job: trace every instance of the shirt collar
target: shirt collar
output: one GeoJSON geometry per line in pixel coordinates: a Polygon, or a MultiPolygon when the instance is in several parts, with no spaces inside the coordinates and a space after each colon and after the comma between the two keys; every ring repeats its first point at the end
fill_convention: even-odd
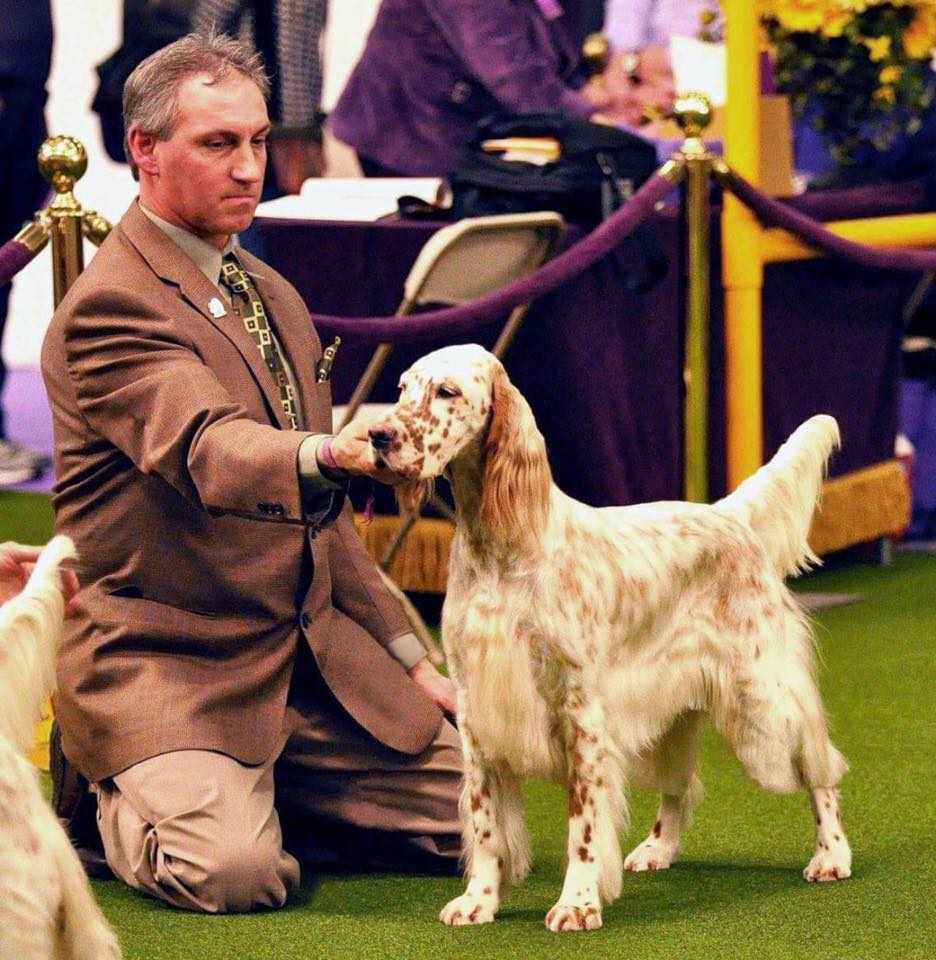
{"type": "Polygon", "coordinates": [[[158,227],[189,256],[196,266],[214,286],[219,285],[223,256],[231,251],[234,245],[234,237],[230,239],[223,250],[219,250],[187,230],[168,222],[140,204],[140,209],[148,219],[158,227]]]}

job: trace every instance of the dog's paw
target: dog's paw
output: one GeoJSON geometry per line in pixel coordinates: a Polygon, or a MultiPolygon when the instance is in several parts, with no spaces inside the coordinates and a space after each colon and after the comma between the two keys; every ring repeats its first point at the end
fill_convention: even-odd
{"type": "Polygon", "coordinates": [[[837,846],[818,850],[803,872],[804,878],[810,882],[830,882],[847,879],[851,874],[851,852],[847,846],[837,846]]]}
{"type": "Polygon", "coordinates": [[[550,910],[545,919],[545,925],[551,932],[561,932],[599,929],[602,925],[602,915],[600,906],[595,903],[587,902],[582,904],[568,904],[558,903],[550,910]]]}
{"type": "Polygon", "coordinates": [[[624,862],[624,870],[632,872],[642,872],[668,869],[676,859],[679,850],[652,838],[642,843],[627,856],[624,862]]]}
{"type": "Polygon", "coordinates": [[[466,893],[450,901],[440,912],[439,918],[444,924],[452,926],[475,925],[493,922],[497,912],[497,902],[493,897],[475,896],[466,893]]]}

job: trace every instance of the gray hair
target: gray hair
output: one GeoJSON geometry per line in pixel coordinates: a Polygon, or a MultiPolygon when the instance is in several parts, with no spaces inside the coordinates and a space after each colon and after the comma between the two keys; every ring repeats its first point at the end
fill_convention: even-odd
{"type": "MultiPolygon", "coordinates": [[[[136,67],[126,81],[123,93],[123,115],[125,132],[134,124],[143,132],[163,141],[171,137],[178,115],[177,94],[181,82],[192,75],[207,74],[212,84],[223,81],[234,71],[255,82],[265,100],[270,94],[270,82],[258,54],[242,43],[226,35],[214,33],[206,34],[191,33],[153,53],[136,67]]],[[[134,179],[138,179],[138,171],[131,155],[125,135],[124,148],[134,179]]]]}

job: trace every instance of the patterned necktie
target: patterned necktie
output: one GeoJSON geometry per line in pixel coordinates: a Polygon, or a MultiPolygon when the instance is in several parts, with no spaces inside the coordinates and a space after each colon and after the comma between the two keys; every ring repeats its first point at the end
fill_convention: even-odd
{"type": "Polygon", "coordinates": [[[254,341],[279,391],[281,404],[292,429],[297,431],[298,427],[294,393],[270,327],[263,303],[252,280],[236,259],[232,252],[223,257],[220,281],[231,291],[234,307],[254,341]]]}

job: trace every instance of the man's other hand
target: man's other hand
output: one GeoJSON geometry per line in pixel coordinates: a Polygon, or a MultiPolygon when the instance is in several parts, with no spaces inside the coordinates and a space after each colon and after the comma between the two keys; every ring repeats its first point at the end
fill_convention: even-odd
{"type": "Polygon", "coordinates": [[[451,680],[438,672],[427,658],[420,661],[409,670],[409,675],[430,699],[448,715],[454,717],[456,713],[456,694],[455,687],[451,680]]]}

